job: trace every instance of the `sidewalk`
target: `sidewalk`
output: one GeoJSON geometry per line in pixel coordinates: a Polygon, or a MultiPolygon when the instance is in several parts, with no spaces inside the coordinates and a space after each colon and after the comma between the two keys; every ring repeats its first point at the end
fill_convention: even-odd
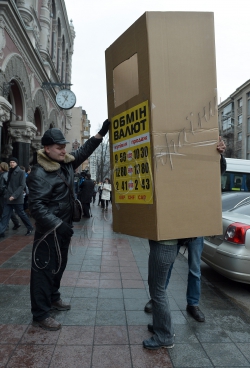
{"type": "Polygon", "coordinates": [[[61,290],[63,300],[71,303],[71,310],[66,312],[53,312],[52,315],[64,325],[60,331],[50,332],[31,326],[29,283],[32,237],[24,237],[25,230],[23,226],[15,232],[11,230],[6,233],[6,238],[0,241],[0,367],[69,368],[135,368],[234,367],[250,367],[250,327],[248,317],[226,297],[219,294],[212,284],[202,278],[202,297],[200,306],[206,317],[206,323],[197,322],[185,312],[186,302],[185,298],[188,266],[186,258],[180,253],[177,257],[168,290],[169,297],[176,334],[175,347],[170,350],[161,349],[156,351],[143,350],[142,341],[152,335],[147,330],[147,324],[152,322],[152,317],[144,312],[144,306],[149,299],[147,283],[147,264],[149,249],[147,240],[114,233],[112,232],[111,209],[104,219],[100,207],[92,206],[93,217],[76,225],[73,240],[73,255],[69,254],[68,265],[63,277],[61,290]]]}

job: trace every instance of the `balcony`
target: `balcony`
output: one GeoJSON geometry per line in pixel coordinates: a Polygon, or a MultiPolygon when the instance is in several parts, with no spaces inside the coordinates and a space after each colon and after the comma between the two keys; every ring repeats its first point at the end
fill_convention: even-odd
{"type": "Polygon", "coordinates": [[[90,132],[86,130],[82,131],[82,137],[84,138],[88,138],[90,136],[90,132]]]}

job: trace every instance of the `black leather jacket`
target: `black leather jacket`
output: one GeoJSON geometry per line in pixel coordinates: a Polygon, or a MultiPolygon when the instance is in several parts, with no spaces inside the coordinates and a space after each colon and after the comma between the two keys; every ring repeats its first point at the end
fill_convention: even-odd
{"type": "Polygon", "coordinates": [[[100,144],[103,140],[92,137],[82,146],[76,151],[70,154],[66,154],[65,157],[64,162],[61,164],[52,160],[45,154],[43,149],[37,152],[37,158],[38,164],[32,167],[32,169],[27,179],[27,183],[29,190],[29,208],[32,216],[36,222],[36,231],[43,233],[51,232],[59,226],[64,221],[70,224],[72,223],[72,205],[73,197],[70,190],[62,179],[58,175],[59,172],[60,174],[74,191],[74,170],[84,162],[100,144]]]}

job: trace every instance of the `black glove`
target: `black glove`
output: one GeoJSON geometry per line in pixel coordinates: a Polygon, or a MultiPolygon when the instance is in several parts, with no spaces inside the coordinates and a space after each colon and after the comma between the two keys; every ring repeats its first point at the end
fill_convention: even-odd
{"type": "Polygon", "coordinates": [[[62,222],[62,223],[56,230],[56,232],[60,235],[65,238],[71,238],[74,232],[73,231],[72,227],[68,224],[66,222],[62,222]]]}
{"type": "Polygon", "coordinates": [[[111,122],[107,119],[108,120],[105,120],[100,131],[98,133],[103,137],[106,135],[109,129],[110,123],[111,122]]]}

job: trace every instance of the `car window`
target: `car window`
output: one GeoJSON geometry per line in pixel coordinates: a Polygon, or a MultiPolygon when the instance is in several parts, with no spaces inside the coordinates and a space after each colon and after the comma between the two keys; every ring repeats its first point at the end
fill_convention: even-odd
{"type": "Polygon", "coordinates": [[[225,172],[221,177],[221,191],[224,192],[232,191],[236,192],[239,191],[243,191],[250,192],[250,174],[246,173],[230,172],[225,172]]]}

